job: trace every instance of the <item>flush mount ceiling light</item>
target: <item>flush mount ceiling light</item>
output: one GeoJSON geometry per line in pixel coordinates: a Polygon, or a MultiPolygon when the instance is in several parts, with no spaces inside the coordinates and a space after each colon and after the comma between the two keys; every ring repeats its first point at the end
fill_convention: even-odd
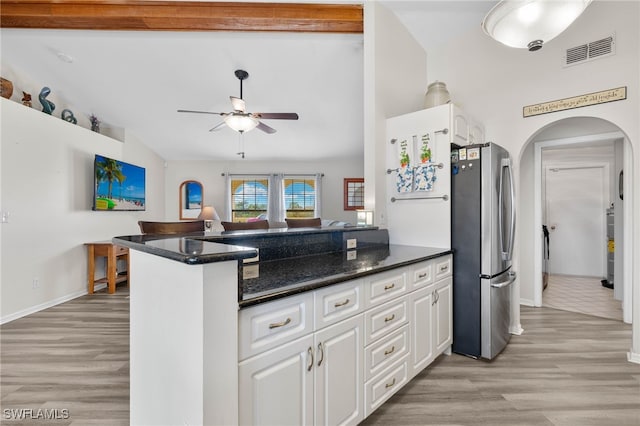
{"type": "Polygon", "coordinates": [[[526,48],[530,51],[540,50],[543,44],[548,42],[557,36],[570,26],[593,0],[503,0],[493,7],[482,22],[482,27],[485,33],[499,42],[510,47],[519,48],[526,48]]]}

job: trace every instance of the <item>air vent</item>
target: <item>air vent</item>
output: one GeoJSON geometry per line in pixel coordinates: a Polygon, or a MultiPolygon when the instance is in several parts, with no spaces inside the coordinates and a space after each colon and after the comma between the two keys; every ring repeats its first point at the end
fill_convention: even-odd
{"type": "Polygon", "coordinates": [[[615,34],[614,34],[604,38],[578,46],[567,49],[564,58],[564,66],[569,66],[608,56],[615,54],[615,34]]]}

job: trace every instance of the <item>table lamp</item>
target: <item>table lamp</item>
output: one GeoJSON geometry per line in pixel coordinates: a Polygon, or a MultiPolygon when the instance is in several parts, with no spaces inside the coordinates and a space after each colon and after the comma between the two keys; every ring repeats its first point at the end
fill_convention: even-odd
{"type": "Polygon", "coordinates": [[[204,206],[201,211],[198,217],[199,220],[204,220],[205,224],[205,231],[211,231],[213,227],[213,221],[220,221],[220,218],[213,206],[204,206]]]}

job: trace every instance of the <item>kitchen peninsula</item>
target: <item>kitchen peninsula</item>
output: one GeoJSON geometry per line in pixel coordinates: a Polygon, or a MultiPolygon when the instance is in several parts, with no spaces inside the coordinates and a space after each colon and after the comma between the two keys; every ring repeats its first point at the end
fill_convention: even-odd
{"type": "Polygon", "coordinates": [[[451,253],[448,249],[390,245],[387,230],[370,227],[328,227],[172,235],[140,235],[113,238],[114,243],[130,248],[131,386],[131,424],[358,424],[441,353],[451,350],[451,253]]]}

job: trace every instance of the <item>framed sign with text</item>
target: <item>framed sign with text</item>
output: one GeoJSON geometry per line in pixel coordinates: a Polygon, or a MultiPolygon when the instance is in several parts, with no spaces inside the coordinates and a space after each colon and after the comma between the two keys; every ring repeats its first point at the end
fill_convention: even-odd
{"type": "Polygon", "coordinates": [[[587,94],[553,101],[536,104],[523,107],[523,118],[578,108],[616,101],[627,99],[627,86],[616,88],[587,94]]]}

